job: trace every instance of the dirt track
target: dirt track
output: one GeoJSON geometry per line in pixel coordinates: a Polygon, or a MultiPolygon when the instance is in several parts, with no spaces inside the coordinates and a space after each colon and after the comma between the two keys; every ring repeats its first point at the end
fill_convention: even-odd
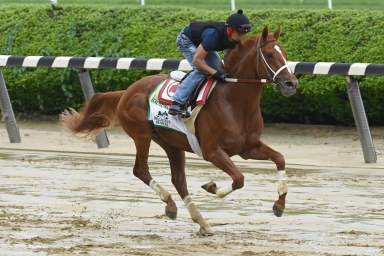
{"type": "MultiPolygon", "coordinates": [[[[23,144],[8,144],[5,130],[0,130],[0,247],[0,255],[197,255],[306,255],[384,255],[384,170],[383,157],[379,156],[378,164],[368,165],[362,163],[362,155],[354,130],[329,127],[280,126],[267,128],[263,140],[285,154],[288,162],[289,190],[287,209],[282,219],[274,217],[271,208],[276,196],[275,172],[270,162],[241,161],[234,159],[245,175],[247,186],[223,199],[211,196],[199,187],[211,179],[221,184],[229,184],[229,180],[223,173],[204,161],[189,155],[187,170],[189,189],[194,200],[217,233],[212,237],[200,237],[196,235],[199,226],[192,223],[184,206],[170,182],[169,169],[167,161],[158,147],[153,147],[150,163],[151,172],[155,179],[170,191],[179,208],[177,220],[169,220],[163,216],[164,205],[151,190],[132,175],[133,154],[131,142],[119,131],[113,131],[110,136],[112,144],[109,149],[96,150],[92,143],[80,141],[67,137],[54,124],[21,124],[23,144]]],[[[375,144],[379,150],[384,148],[383,128],[373,130],[375,144]]]]}

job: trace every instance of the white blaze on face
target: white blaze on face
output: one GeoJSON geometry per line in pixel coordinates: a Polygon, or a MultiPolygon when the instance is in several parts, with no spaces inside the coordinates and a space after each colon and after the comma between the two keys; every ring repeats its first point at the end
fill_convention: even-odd
{"type": "Polygon", "coordinates": [[[290,68],[287,63],[287,60],[285,58],[281,49],[278,45],[275,45],[274,48],[281,56],[283,59],[286,67],[289,73],[293,74],[293,72],[290,68]]]}

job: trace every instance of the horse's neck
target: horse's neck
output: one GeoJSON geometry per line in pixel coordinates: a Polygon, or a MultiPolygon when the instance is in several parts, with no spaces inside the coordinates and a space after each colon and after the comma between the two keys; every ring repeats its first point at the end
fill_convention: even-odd
{"type": "MultiPolygon", "coordinates": [[[[229,75],[229,76],[234,78],[249,79],[256,79],[257,75],[256,60],[256,51],[252,50],[250,45],[244,45],[244,46],[236,48],[227,53],[224,59],[225,66],[225,70],[229,75]]],[[[229,99],[231,105],[235,106],[239,111],[246,110],[259,110],[260,102],[262,91],[262,85],[258,84],[238,83],[230,83],[226,89],[227,99],[229,99]]]]}
{"type": "Polygon", "coordinates": [[[256,60],[257,56],[256,51],[254,48],[255,43],[260,39],[258,37],[256,38],[236,47],[235,49],[228,51],[224,58],[225,70],[230,76],[235,78],[252,79],[256,79],[257,75],[256,60]]]}

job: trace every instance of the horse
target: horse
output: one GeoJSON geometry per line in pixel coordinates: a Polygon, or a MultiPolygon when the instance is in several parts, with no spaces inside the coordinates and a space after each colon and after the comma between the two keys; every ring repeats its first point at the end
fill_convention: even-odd
{"type": "MultiPolygon", "coordinates": [[[[285,201],[288,189],[285,168],[285,159],[282,154],[263,143],[260,139],[264,124],[260,105],[263,79],[271,83],[285,96],[289,96],[295,93],[298,86],[298,80],[287,64],[287,53],[278,41],[280,34],[280,28],[275,32],[270,34],[266,26],[260,34],[248,38],[226,53],[224,57],[224,69],[230,77],[239,79],[237,83],[229,82],[219,82],[200,112],[195,123],[195,132],[202,150],[202,157],[229,175],[232,179],[232,184],[226,187],[219,187],[212,181],[202,186],[205,190],[218,196],[223,197],[236,190],[241,189],[244,185],[244,176],[229,157],[238,155],[244,159],[265,160],[270,160],[274,162],[277,168],[278,186],[278,197],[273,206],[273,212],[278,217],[282,216],[285,206],[285,201]]],[[[199,233],[203,235],[212,235],[213,231],[192,200],[188,191],[185,173],[185,152],[193,152],[185,136],[171,130],[155,127],[147,120],[147,112],[149,107],[148,96],[155,86],[168,77],[165,73],[145,77],[133,83],[126,90],[102,93],[96,93],[85,105],[80,112],[71,109],[63,112],[60,117],[63,125],[73,133],[89,135],[96,134],[103,128],[110,127],[117,122],[133,140],[136,148],[136,157],[133,169],[133,174],[156,192],[165,205],[165,213],[170,219],[175,219],[177,215],[177,207],[169,192],[152,178],[148,166],[148,159],[150,144],[153,139],[165,152],[169,160],[171,172],[171,180],[181,198],[184,202],[190,214],[192,220],[200,226],[199,233]]]]}

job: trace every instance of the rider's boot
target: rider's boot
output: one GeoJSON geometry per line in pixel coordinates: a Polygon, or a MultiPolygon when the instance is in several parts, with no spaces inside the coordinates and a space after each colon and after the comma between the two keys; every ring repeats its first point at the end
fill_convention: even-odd
{"type": "Polygon", "coordinates": [[[177,101],[173,101],[173,102],[168,111],[169,114],[172,115],[182,115],[185,111],[183,104],[178,103],[177,101]]]}

